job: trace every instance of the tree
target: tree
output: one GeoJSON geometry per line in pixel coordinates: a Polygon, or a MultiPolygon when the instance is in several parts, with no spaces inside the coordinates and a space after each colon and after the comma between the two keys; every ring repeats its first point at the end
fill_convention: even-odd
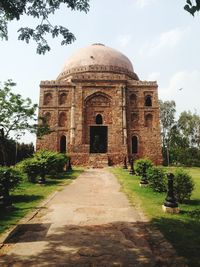
{"type": "Polygon", "coordinates": [[[169,166],[170,160],[169,156],[170,144],[172,136],[173,130],[176,124],[175,121],[175,115],[176,111],[175,107],[176,107],[175,101],[165,101],[159,100],[160,112],[161,130],[162,139],[163,147],[164,152],[166,149],[167,163],[169,166]]]}
{"type": "Polygon", "coordinates": [[[17,136],[15,137],[22,136],[27,130],[34,133],[38,132],[44,134],[46,134],[50,132],[49,128],[45,125],[38,125],[34,123],[37,119],[35,113],[37,106],[36,104],[32,104],[31,100],[29,98],[23,99],[20,94],[14,94],[12,91],[12,87],[17,85],[11,81],[13,80],[9,80],[3,84],[0,83],[0,151],[3,161],[3,165],[7,165],[7,157],[8,141],[11,137],[11,134],[17,136]]]}
{"type": "Polygon", "coordinates": [[[198,114],[193,114],[189,111],[185,111],[181,113],[178,122],[178,126],[182,134],[190,147],[196,147],[200,148],[200,116],[196,115],[198,114]]]}
{"type": "Polygon", "coordinates": [[[190,14],[194,16],[196,12],[199,12],[200,10],[200,0],[194,0],[196,1],[188,0],[185,2],[187,3],[184,7],[184,9],[190,13],[190,14]]]}
{"type": "Polygon", "coordinates": [[[55,13],[55,11],[59,10],[60,6],[64,5],[74,11],[76,10],[83,11],[87,13],[89,9],[89,0],[39,0],[0,0],[0,38],[8,40],[8,30],[7,26],[9,21],[16,20],[20,20],[23,15],[25,15],[41,20],[35,28],[23,27],[18,30],[19,34],[18,39],[26,42],[27,44],[32,38],[37,44],[37,53],[44,54],[51,49],[50,48],[45,37],[46,34],[50,34],[54,38],[62,35],[61,45],[66,45],[71,43],[75,40],[75,36],[65,27],[56,25],[52,25],[49,20],[49,17],[55,13]]]}

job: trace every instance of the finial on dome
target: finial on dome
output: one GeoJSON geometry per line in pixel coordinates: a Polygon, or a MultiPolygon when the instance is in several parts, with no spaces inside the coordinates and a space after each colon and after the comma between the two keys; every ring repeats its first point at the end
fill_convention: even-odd
{"type": "Polygon", "coordinates": [[[94,45],[102,46],[106,46],[104,44],[100,43],[95,43],[91,45],[96,46],[94,45]]]}

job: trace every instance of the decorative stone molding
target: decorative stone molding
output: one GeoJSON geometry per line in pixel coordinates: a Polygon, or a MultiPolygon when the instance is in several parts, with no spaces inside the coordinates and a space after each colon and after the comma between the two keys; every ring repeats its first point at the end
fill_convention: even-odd
{"type": "Polygon", "coordinates": [[[75,85],[74,83],[70,82],[62,81],[54,80],[51,80],[47,81],[41,81],[40,86],[40,88],[44,88],[59,87],[74,87],[75,85]]]}
{"type": "Polygon", "coordinates": [[[143,87],[147,87],[145,86],[150,87],[158,87],[158,85],[156,81],[144,81],[138,80],[140,81],[133,80],[129,80],[128,83],[128,85],[132,86],[143,87]]]}
{"type": "Polygon", "coordinates": [[[135,80],[139,80],[139,79],[136,73],[132,72],[131,72],[127,69],[122,67],[116,66],[97,65],[96,65],[87,65],[89,66],[71,68],[66,71],[64,71],[58,76],[57,80],[62,80],[73,74],[83,73],[92,72],[96,72],[107,73],[105,72],[112,73],[125,74],[131,78],[135,80]]]}

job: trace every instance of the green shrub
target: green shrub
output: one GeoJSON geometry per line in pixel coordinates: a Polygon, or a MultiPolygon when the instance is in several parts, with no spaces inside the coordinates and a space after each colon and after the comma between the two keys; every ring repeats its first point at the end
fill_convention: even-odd
{"type": "Polygon", "coordinates": [[[191,176],[184,170],[180,168],[175,171],[174,182],[174,193],[176,198],[178,202],[182,203],[185,200],[189,200],[191,196],[192,192],[194,188],[194,183],[191,176]]]}
{"type": "Polygon", "coordinates": [[[48,174],[57,174],[63,171],[65,165],[67,164],[68,158],[66,155],[56,152],[46,150],[42,150],[34,154],[34,157],[30,159],[25,160],[22,162],[23,170],[27,175],[28,176],[28,180],[32,182],[35,182],[37,177],[39,176],[44,182],[45,180],[45,176],[48,174]]]}
{"type": "Polygon", "coordinates": [[[20,172],[17,171],[10,167],[0,167],[0,194],[3,198],[3,202],[5,206],[11,204],[10,195],[10,191],[16,188],[20,182],[21,180],[21,176],[20,172]]]}
{"type": "Polygon", "coordinates": [[[63,171],[64,167],[67,163],[68,162],[68,158],[65,154],[52,151],[44,150],[37,152],[34,156],[35,159],[39,162],[40,162],[42,168],[44,168],[45,173],[48,174],[52,173],[57,174],[63,171]]]}
{"type": "Polygon", "coordinates": [[[153,164],[151,160],[147,159],[140,159],[135,161],[135,166],[134,164],[135,171],[137,175],[142,176],[143,170],[143,166],[146,166],[144,167],[146,171],[151,167],[153,167],[153,164]]]}
{"type": "Polygon", "coordinates": [[[28,159],[27,159],[23,161],[19,164],[18,164],[20,169],[21,168],[23,172],[27,175],[28,179],[28,181],[32,182],[32,183],[36,182],[36,177],[38,176],[40,171],[38,165],[38,161],[34,158],[30,158],[28,159]]]}
{"type": "Polygon", "coordinates": [[[150,167],[147,171],[147,176],[149,184],[149,185],[154,191],[159,192],[166,192],[167,190],[167,179],[166,174],[164,169],[160,167],[150,167]]]}

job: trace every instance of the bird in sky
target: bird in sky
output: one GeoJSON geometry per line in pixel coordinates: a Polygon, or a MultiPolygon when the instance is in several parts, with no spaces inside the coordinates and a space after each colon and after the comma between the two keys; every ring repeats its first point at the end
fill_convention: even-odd
{"type": "Polygon", "coordinates": [[[184,89],[182,88],[177,89],[180,91],[184,89]]]}

